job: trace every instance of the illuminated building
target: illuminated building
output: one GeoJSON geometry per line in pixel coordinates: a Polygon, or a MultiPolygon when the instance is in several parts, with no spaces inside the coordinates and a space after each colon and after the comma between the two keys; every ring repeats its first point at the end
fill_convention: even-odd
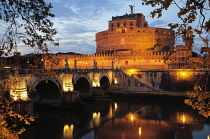
{"type": "Polygon", "coordinates": [[[175,44],[174,37],[175,39],[175,34],[173,30],[161,28],[155,28],[149,27],[144,15],[142,14],[136,13],[138,14],[126,14],[122,16],[120,16],[112,17],[112,19],[109,23],[109,28],[107,31],[103,31],[96,34],[96,46],[97,48],[96,53],[99,54],[141,54],[142,52],[146,52],[150,49],[155,49],[152,51],[166,51],[173,50],[174,44],[175,44]],[[154,48],[154,45],[159,41],[162,45],[154,48]]]}
{"type": "Polygon", "coordinates": [[[120,16],[113,17],[109,24],[108,30],[100,32],[96,34],[96,54],[85,55],[72,53],[58,53],[51,57],[55,60],[46,60],[45,64],[46,68],[51,69],[65,69],[67,64],[70,69],[91,69],[95,68],[106,69],[114,68],[127,69],[182,69],[191,68],[197,63],[197,67],[201,68],[203,62],[203,58],[193,54],[192,49],[190,49],[185,46],[180,45],[174,48],[175,40],[175,34],[173,30],[162,28],[149,27],[144,15],[140,13],[134,14],[132,11],[131,14],[127,14],[120,16]],[[57,61],[57,64],[53,64],[53,61],[57,61]]]}

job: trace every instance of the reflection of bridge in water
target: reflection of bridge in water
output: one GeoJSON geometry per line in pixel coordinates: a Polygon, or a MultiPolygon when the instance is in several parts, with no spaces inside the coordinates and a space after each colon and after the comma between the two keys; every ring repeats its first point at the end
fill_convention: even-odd
{"type": "Polygon", "coordinates": [[[100,139],[125,138],[133,139],[140,138],[149,139],[153,138],[157,139],[170,138],[188,139],[192,138],[192,132],[195,131],[202,130],[203,128],[204,118],[198,117],[199,116],[191,111],[184,109],[187,107],[181,104],[177,108],[177,104],[171,106],[172,103],[167,106],[162,105],[140,104],[116,102],[98,102],[96,103],[88,104],[87,108],[76,110],[65,111],[55,112],[51,111],[46,111],[38,112],[41,122],[33,128],[26,130],[26,135],[28,131],[29,134],[35,138],[56,138],[65,139],[82,138],[86,136],[93,139],[100,138],[100,139]],[[33,132],[29,131],[33,129],[33,132]]]}
{"type": "Polygon", "coordinates": [[[94,130],[96,138],[105,139],[109,138],[112,139],[119,139],[123,138],[128,139],[135,139],[139,138],[148,139],[168,139],[172,138],[185,139],[193,139],[193,131],[198,131],[204,128],[204,118],[197,115],[196,112],[194,113],[190,110],[186,110],[186,106],[179,102],[177,102],[181,104],[171,106],[171,104],[168,106],[154,105],[146,104],[142,104],[138,105],[138,107],[134,104],[118,103],[117,109],[114,114],[114,119],[108,121],[102,125],[98,128],[94,130]]]}

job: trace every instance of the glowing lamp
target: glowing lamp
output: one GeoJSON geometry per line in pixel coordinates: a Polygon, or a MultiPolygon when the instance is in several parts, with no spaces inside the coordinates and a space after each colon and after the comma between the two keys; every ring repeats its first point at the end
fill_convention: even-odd
{"type": "Polygon", "coordinates": [[[71,92],[72,90],[73,92],[73,86],[72,86],[69,88],[71,92]]]}
{"type": "Polygon", "coordinates": [[[177,74],[178,78],[183,79],[189,79],[190,76],[192,76],[192,72],[186,71],[181,71],[177,72],[177,74]]]}
{"type": "Polygon", "coordinates": [[[93,87],[99,87],[100,86],[99,83],[93,82],[92,86],[93,84],[93,87]]]}
{"type": "Polygon", "coordinates": [[[187,76],[187,72],[180,72],[180,75],[183,76],[187,76]]]}
{"type": "Polygon", "coordinates": [[[128,75],[131,75],[136,73],[137,71],[137,69],[128,69],[127,72],[128,75]]]}

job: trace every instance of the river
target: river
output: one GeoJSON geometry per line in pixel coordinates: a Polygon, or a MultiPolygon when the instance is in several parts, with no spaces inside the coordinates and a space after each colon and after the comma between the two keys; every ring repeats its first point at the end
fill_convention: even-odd
{"type": "Polygon", "coordinates": [[[210,139],[210,121],[206,118],[198,114],[198,110],[193,110],[191,107],[184,104],[182,99],[178,98],[152,98],[138,99],[115,100],[111,99],[102,99],[99,101],[89,101],[83,106],[68,110],[61,110],[37,109],[35,112],[39,118],[37,122],[31,125],[26,127],[26,131],[19,137],[22,139],[210,139]]]}

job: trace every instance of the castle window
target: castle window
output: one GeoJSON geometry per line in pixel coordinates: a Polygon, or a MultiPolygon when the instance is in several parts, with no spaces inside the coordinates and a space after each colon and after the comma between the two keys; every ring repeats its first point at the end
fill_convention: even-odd
{"type": "Polygon", "coordinates": [[[113,23],[112,22],[111,27],[114,27],[113,23]]]}
{"type": "Polygon", "coordinates": [[[124,26],[126,26],[126,22],[124,22],[124,26]]]}
{"type": "Polygon", "coordinates": [[[133,24],[133,22],[130,22],[131,27],[133,24]]]}
{"type": "Polygon", "coordinates": [[[131,26],[130,29],[133,29],[131,26]]]}
{"type": "Polygon", "coordinates": [[[120,24],[119,21],[117,25],[119,28],[120,24]]]}
{"type": "Polygon", "coordinates": [[[111,31],[113,31],[113,28],[111,28],[111,31]]]}
{"type": "Polygon", "coordinates": [[[122,33],[125,33],[126,32],[125,29],[122,29],[122,33]]]}
{"type": "Polygon", "coordinates": [[[139,30],[138,32],[140,32],[139,30]]]}

